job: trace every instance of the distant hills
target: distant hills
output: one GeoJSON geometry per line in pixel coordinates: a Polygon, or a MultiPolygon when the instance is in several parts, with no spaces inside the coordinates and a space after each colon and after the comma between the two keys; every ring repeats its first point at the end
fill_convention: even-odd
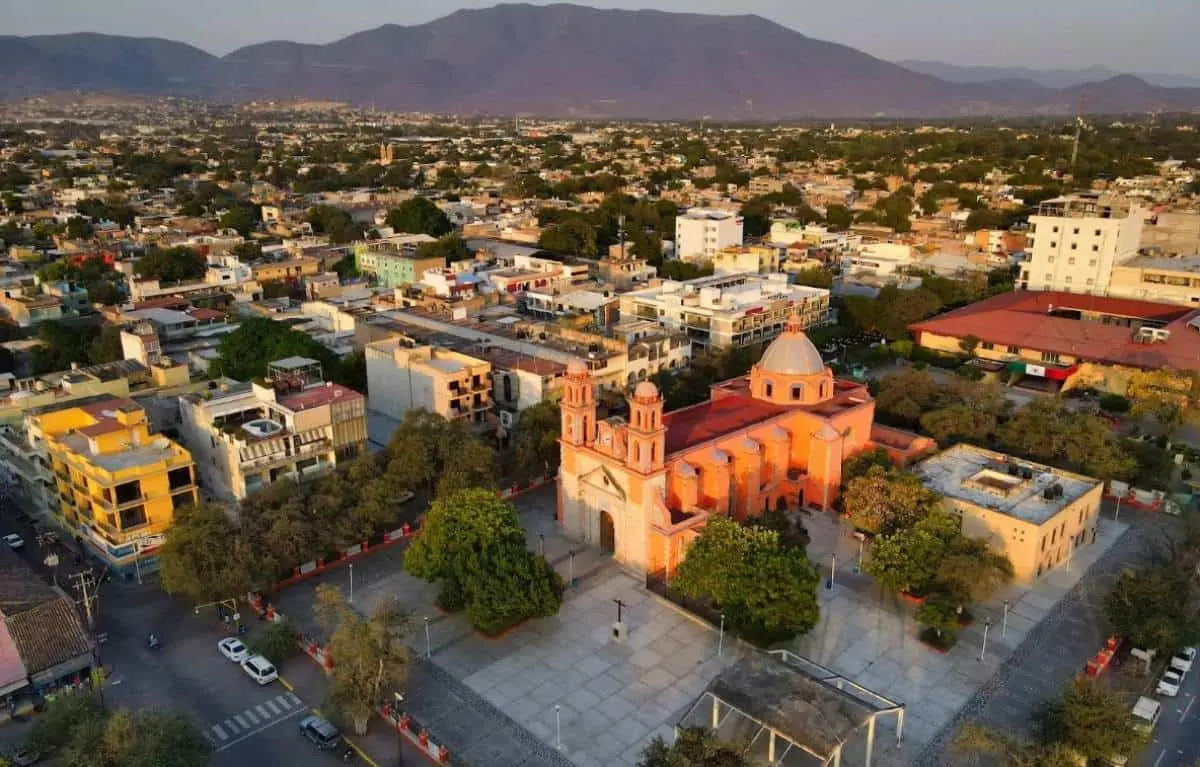
{"type": "Polygon", "coordinates": [[[932,61],[912,60],[902,60],[895,63],[913,71],[934,76],[950,82],[961,83],[976,83],[1009,80],[1028,80],[1047,88],[1063,88],[1106,80],[1125,74],[1130,74],[1155,86],[1170,88],[1200,88],[1200,77],[1160,73],[1123,73],[1101,66],[1094,66],[1083,69],[1057,69],[1043,70],[1021,67],[964,66],[932,61]]]}
{"type": "MultiPolygon", "coordinates": [[[[54,92],[83,90],[235,100],[296,98],[343,101],[400,110],[487,114],[529,113],[549,116],[756,119],[878,117],[900,118],[1073,113],[1079,100],[1079,83],[1052,86],[1026,75],[968,81],[953,67],[931,74],[881,60],[847,46],[814,39],[757,16],[713,16],[645,11],[601,10],[578,6],[508,4],[480,10],[461,10],[427,24],[412,26],[386,25],[322,45],[277,41],[248,46],[220,58],[178,41],[85,34],[0,38],[0,98],[10,99],[54,92]]],[[[1088,108],[1095,113],[1200,109],[1200,88],[1162,87],[1125,74],[1088,81],[1088,108]]]]}

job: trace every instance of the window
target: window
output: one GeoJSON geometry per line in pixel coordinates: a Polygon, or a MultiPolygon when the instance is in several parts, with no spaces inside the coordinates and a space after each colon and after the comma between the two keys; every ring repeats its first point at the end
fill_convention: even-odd
{"type": "Polygon", "coordinates": [[[1059,227],[1057,226],[1053,226],[1052,229],[1052,233],[1058,233],[1059,231],[1059,227]]]}
{"type": "Polygon", "coordinates": [[[1099,228],[1094,231],[1094,236],[1098,236],[1097,237],[1101,236],[1102,232],[1099,228]]]}
{"type": "Polygon", "coordinates": [[[1046,259],[1049,263],[1053,263],[1055,261],[1055,257],[1054,256],[1050,256],[1046,259]]]}
{"type": "Polygon", "coordinates": [[[1094,267],[1097,265],[1097,259],[1090,259],[1089,262],[1089,266],[1094,267]]]}
{"type": "Polygon", "coordinates": [[[980,347],[984,350],[990,351],[994,349],[994,345],[990,342],[982,342],[980,347]]]}
{"type": "Polygon", "coordinates": [[[1074,265],[1076,261],[1074,257],[1070,257],[1068,260],[1068,265],[1074,265]]]}
{"type": "Polygon", "coordinates": [[[791,399],[794,401],[798,401],[803,398],[804,390],[803,384],[793,384],[791,388],[791,399]]]}
{"type": "Polygon", "coordinates": [[[1087,285],[1093,285],[1094,281],[1094,279],[1090,278],[1088,278],[1086,282],[1087,285]]]}
{"type": "Polygon", "coordinates": [[[1077,248],[1077,243],[1073,242],[1069,245],[1071,250],[1076,250],[1077,248]]]}
{"type": "Polygon", "coordinates": [[[1076,226],[1073,230],[1073,234],[1077,235],[1080,233],[1080,229],[1077,227],[1076,226]]]}
{"type": "Polygon", "coordinates": [[[1072,282],[1072,277],[1068,275],[1064,278],[1064,282],[1068,283],[1072,282]]]}
{"type": "Polygon", "coordinates": [[[1055,241],[1051,241],[1050,246],[1051,249],[1057,248],[1057,242],[1055,241]]]}
{"type": "Polygon", "coordinates": [[[1099,250],[1099,246],[1094,244],[1091,249],[1092,249],[1092,252],[1098,252],[1099,250]]]}
{"type": "Polygon", "coordinates": [[[1014,345],[1009,345],[1006,350],[1008,354],[1019,354],[1020,348],[1014,345]]]}
{"type": "Polygon", "coordinates": [[[1041,360],[1044,362],[1060,362],[1060,354],[1053,352],[1041,352],[1041,360]]]}
{"type": "Polygon", "coordinates": [[[773,394],[773,383],[770,381],[764,381],[764,395],[770,398],[773,394]]]}

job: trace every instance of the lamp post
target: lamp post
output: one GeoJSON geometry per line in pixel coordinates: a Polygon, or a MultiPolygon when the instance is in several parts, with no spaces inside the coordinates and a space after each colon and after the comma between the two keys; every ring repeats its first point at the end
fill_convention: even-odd
{"type": "Polygon", "coordinates": [[[722,656],[723,652],[723,642],[725,619],[723,612],[720,616],[719,640],[718,647],[718,657],[722,656]]]}
{"type": "Polygon", "coordinates": [[[1010,603],[1007,599],[1003,601],[1002,633],[1002,638],[1006,637],[1006,632],[1007,618],[1009,610],[1010,603]]]}
{"type": "Polygon", "coordinates": [[[559,704],[555,704],[556,730],[556,749],[562,751],[561,730],[561,708],[559,704]]]}
{"type": "Polygon", "coordinates": [[[575,587],[574,564],[576,552],[573,548],[569,550],[569,586],[575,587]]]}
{"type": "Polygon", "coordinates": [[[401,715],[402,717],[401,707],[405,699],[404,695],[398,691],[394,691],[394,696],[396,707],[396,711],[395,715],[397,724],[396,728],[397,740],[397,765],[403,765],[403,755],[402,736],[400,731],[399,722],[401,715]]]}
{"type": "Polygon", "coordinates": [[[424,623],[424,630],[426,641],[426,658],[431,659],[431,648],[429,616],[423,617],[424,623]]]}
{"type": "Polygon", "coordinates": [[[354,597],[354,588],[353,563],[349,563],[349,595],[348,602],[353,605],[354,597]]]}
{"type": "Polygon", "coordinates": [[[1116,505],[1114,515],[1114,522],[1119,521],[1119,515],[1122,496],[1118,495],[1116,499],[1116,505]]]}
{"type": "Polygon", "coordinates": [[[983,639],[979,660],[983,661],[986,649],[988,634],[990,627],[990,618],[986,618],[985,621],[983,639]]]}
{"type": "Polygon", "coordinates": [[[832,589],[835,583],[836,565],[836,553],[832,553],[831,555],[830,576],[826,584],[827,589],[832,589]]]}

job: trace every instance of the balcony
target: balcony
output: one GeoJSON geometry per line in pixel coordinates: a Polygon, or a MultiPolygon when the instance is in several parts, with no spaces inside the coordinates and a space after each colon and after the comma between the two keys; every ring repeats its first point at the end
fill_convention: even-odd
{"type": "Polygon", "coordinates": [[[300,458],[332,451],[332,441],[326,438],[322,438],[284,451],[241,461],[239,465],[242,471],[257,471],[283,463],[295,461],[300,458]]]}

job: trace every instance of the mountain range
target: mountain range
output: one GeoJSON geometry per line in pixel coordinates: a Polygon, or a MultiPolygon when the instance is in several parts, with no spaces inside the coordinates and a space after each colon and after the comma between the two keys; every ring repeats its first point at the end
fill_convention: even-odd
{"type": "Polygon", "coordinates": [[[955,83],[974,83],[1010,80],[1027,80],[1049,88],[1063,88],[1106,80],[1125,74],[1130,74],[1155,86],[1170,88],[1200,88],[1200,77],[1163,73],[1124,73],[1099,65],[1078,69],[1036,69],[1024,67],[968,66],[921,60],[901,60],[896,63],[908,69],[955,83]]]}
{"type": "Polygon", "coordinates": [[[64,91],[91,91],[183,96],[233,101],[299,99],[334,100],[398,110],[488,114],[524,113],[552,116],[738,119],[886,117],[903,118],[1072,113],[1086,91],[1088,111],[1109,113],[1200,109],[1200,88],[1167,88],[1126,74],[1053,88],[1027,76],[966,82],[946,71],[937,76],[884,61],[847,46],[815,39],[755,15],[717,16],[649,11],[601,10],[573,5],[506,4],[484,9],[462,10],[420,26],[383,25],[324,45],[278,41],[252,45],[219,57],[182,42],[92,34],[0,37],[0,100],[64,91]]]}

